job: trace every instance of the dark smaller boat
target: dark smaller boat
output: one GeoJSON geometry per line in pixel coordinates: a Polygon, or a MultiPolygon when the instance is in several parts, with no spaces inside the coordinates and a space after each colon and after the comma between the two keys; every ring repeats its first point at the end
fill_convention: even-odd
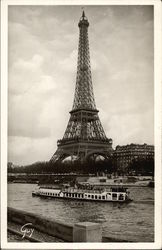
{"type": "Polygon", "coordinates": [[[153,187],[154,189],[154,181],[150,181],[148,184],[148,187],[153,187]]]}

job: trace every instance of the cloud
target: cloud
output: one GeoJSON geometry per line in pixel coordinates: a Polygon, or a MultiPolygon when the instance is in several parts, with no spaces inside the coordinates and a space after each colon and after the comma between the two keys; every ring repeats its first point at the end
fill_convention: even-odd
{"type": "Polygon", "coordinates": [[[61,68],[62,69],[65,71],[68,70],[66,71],[74,72],[75,68],[76,70],[77,55],[78,53],[76,49],[74,50],[73,50],[69,56],[63,60],[61,61],[59,61],[59,65],[61,68]]]}
{"type": "Polygon", "coordinates": [[[9,149],[8,154],[8,158],[13,160],[12,161],[16,164],[23,165],[30,163],[28,162],[32,162],[31,163],[36,161],[36,159],[39,161],[43,161],[46,159],[50,159],[51,157],[51,152],[56,149],[53,148],[53,140],[50,138],[33,138],[33,139],[26,137],[22,137],[10,136],[12,137],[8,137],[8,145],[9,149]],[[14,146],[17,145],[16,147],[14,146]],[[30,157],[30,161],[29,160],[30,157]]]}

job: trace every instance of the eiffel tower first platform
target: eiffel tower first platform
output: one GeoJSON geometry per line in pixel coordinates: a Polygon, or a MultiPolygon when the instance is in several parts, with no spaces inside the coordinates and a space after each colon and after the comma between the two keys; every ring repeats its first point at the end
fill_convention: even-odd
{"type": "Polygon", "coordinates": [[[52,162],[63,161],[66,157],[71,156],[71,160],[77,160],[81,162],[86,162],[90,157],[93,159],[100,155],[105,158],[109,158],[113,151],[112,146],[112,139],[108,139],[106,136],[98,115],[98,111],[96,107],[93,91],[90,62],[89,44],[88,35],[88,28],[89,24],[88,20],[83,10],[82,16],[80,19],[78,26],[79,26],[79,40],[78,57],[77,72],[75,92],[74,100],[72,109],[70,112],[70,118],[66,129],[63,138],[56,143],[58,147],[51,159],[52,162]]]}

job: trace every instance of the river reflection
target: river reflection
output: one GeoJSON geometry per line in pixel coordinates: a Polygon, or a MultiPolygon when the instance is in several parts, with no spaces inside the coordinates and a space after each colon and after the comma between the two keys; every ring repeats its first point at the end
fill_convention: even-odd
{"type": "Polygon", "coordinates": [[[88,202],[67,200],[35,197],[32,197],[32,190],[34,190],[36,186],[35,184],[26,184],[15,183],[11,184],[8,184],[8,206],[19,209],[49,217],[63,222],[72,223],[87,221],[102,223],[103,235],[110,237],[116,237],[120,239],[137,242],[153,242],[154,240],[154,189],[150,188],[129,188],[133,202],[120,204],[116,203],[110,203],[88,202]]]}

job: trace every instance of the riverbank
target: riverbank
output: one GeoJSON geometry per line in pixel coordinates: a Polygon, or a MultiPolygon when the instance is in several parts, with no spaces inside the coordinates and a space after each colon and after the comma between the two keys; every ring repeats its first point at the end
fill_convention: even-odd
{"type": "Polygon", "coordinates": [[[154,187],[154,182],[153,177],[149,176],[111,176],[107,175],[101,176],[81,175],[67,174],[27,174],[24,173],[20,174],[14,174],[8,173],[8,183],[15,183],[36,184],[41,184],[45,183],[52,184],[66,183],[67,184],[76,183],[88,185],[88,184],[96,186],[106,186],[108,187],[113,186],[122,185],[125,187],[154,187]]]}
{"type": "MultiPolygon", "coordinates": [[[[94,186],[110,187],[113,187],[121,185],[124,187],[140,187],[138,188],[142,187],[140,188],[146,187],[150,187],[154,188],[154,182],[150,181],[151,182],[142,183],[138,182],[140,183],[111,183],[113,184],[105,183],[93,183],[94,186]]],[[[39,184],[38,181],[31,181],[33,182],[29,181],[20,180],[16,181],[8,182],[8,184],[12,184],[16,183],[23,184],[39,184]]],[[[90,184],[88,183],[83,183],[86,184],[90,184]]]]}

